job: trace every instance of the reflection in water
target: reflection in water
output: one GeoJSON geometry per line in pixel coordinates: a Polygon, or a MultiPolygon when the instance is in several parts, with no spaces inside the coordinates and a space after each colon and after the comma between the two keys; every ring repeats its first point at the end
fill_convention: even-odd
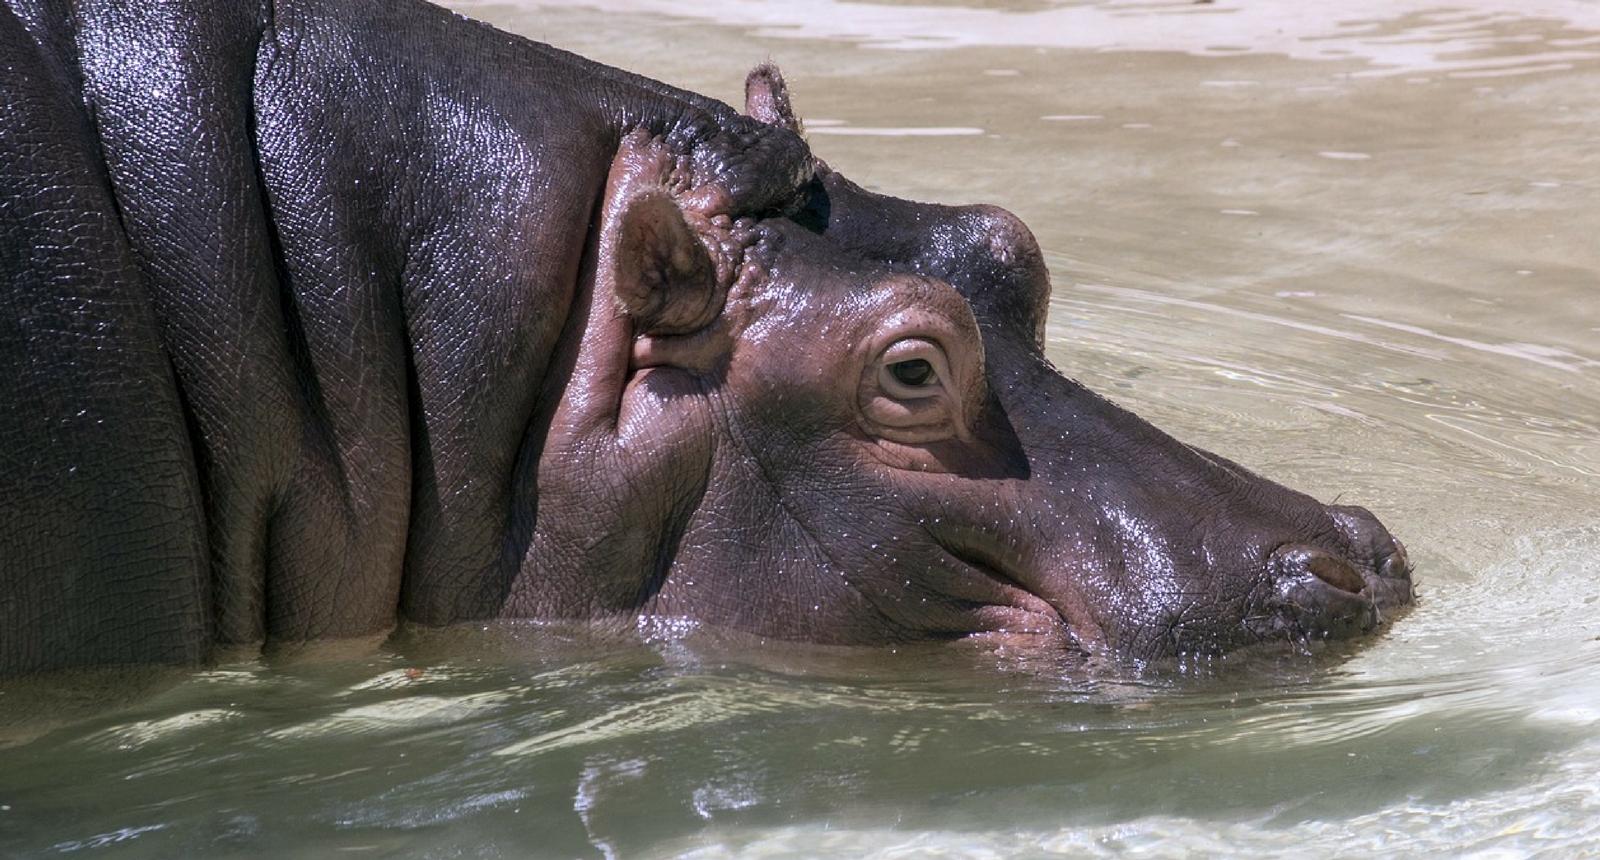
{"type": "MultiPolygon", "coordinates": [[[[464,12],[669,81],[734,99],[746,66],[769,55],[786,67],[817,151],[852,177],[906,197],[1006,204],[1035,228],[1056,278],[1047,349],[1065,372],[1185,438],[1322,497],[1373,506],[1408,543],[1420,571],[1421,604],[1376,642],[1313,655],[1263,651],[1136,676],[1040,654],[915,649],[840,653],[694,638],[625,645],[543,626],[404,636],[368,661],[241,667],[137,682],[127,705],[52,731],[0,733],[0,855],[120,853],[135,856],[903,856],[915,854],[1233,856],[1576,852],[1600,843],[1600,261],[1596,139],[1600,6],[1577,0],[1293,4],[1152,2],[816,3],[595,0],[592,9],[462,0],[464,12]]],[[[82,691],[0,688],[0,711],[47,717],[81,705],[82,691]]]]}

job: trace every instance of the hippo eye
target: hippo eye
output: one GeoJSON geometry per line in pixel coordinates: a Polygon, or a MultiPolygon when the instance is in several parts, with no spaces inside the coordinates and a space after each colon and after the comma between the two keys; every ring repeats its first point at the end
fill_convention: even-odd
{"type": "Polygon", "coordinates": [[[936,375],[932,364],[925,359],[918,359],[896,362],[889,366],[889,370],[896,380],[905,385],[913,387],[923,386],[936,381],[936,375]]]}
{"type": "Polygon", "coordinates": [[[904,400],[920,400],[937,396],[943,389],[947,360],[941,347],[933,341],[920,338],[906,338],[896,342],[883,352],[878,367],[878,387],[888,396],[904,400]]]}

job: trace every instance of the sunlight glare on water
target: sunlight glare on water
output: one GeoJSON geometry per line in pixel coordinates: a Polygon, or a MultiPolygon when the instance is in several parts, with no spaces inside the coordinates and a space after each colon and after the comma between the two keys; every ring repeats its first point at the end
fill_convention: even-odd
{"type": "MultiPolygon", "coordinates": [[[[816,152],[868,188],[930,201],[1000,203],[1035,230],[1056,279],[1047,350],[1063,371],[1178,436],[1322,498],[1369,505],[1406,541],[1419,571],[1420,605],[1375,641],[1313,656],[1269,651],[1142,677],[1038,657],[917,648],[847,653],[671,637],[628,646],[550,627],[403,634],[370,660],[240,665],[153,682],[127,705],[54,730],[0,734],[0,855],[569,857],[933,856],[1363,856],[1490,851],[1561,856],[1600,851],[1600,207],[1600,5],[1590,0],[1363,0],[1329,4],[1218,2],[844,2],[601,0],[585,4],[460,0],[460,12],[615,65],[735,102],[748,67],[770,57],[784,67],[816,152]]],[[[0,706],[65,701],[67,693],[0,687],[0,706]]]]}

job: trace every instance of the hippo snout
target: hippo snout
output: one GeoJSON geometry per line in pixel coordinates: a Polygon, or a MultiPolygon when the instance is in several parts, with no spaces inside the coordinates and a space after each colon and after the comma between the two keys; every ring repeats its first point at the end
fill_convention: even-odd
{"type": "Polygon", "coordinates": [[[1410,583],[1411,566],[1405,548],[1371,512],[1360,506],[1330,506],[1327,511],[1350,546],[1355,561],[1360,565],[1369,567],[1386,579],[1403,580],[1410,583]]]}
{"type": "Polygon", "coordinates": [[[1347,553],[1335,553],[1310,544],[1290,543],[1276,548],[1268,562],[1274,589],[1270,613],[1259,621],[1257,633],[1275,637],[1286,635],[1298,639],[1344,639],[1370,632],[1385,620],[1385,613],[1412,603],[1414,594],[1410,563],[1403,545],[1388,532],[1371,513],[1359,507],[1328,509],[1350,547],[1347,553]]]}

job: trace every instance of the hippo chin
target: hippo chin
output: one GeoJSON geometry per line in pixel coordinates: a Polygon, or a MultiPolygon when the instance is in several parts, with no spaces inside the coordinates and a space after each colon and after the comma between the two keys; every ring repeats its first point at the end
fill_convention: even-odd
{"type": "Polygon", "coordinates": [[[1000,208],[934,206],[867,193],[809,154],[777,69],[763,65],[748,78],[746,112],[468,22],[415,0],[0,0],[0,278],[10,311],[0,315],[0,625],[0,675],[119,663],[196,663],[228,646],[379,635],[402,619],[433,625],[504,617],[623,623],[667,617],[784,640],[854,645],[981,637],[1122,657],[1217,653],[1255,642],[1349,637],[1369,631],[1413,596],[1406,551],[1365,509],[1326,506],[1172,438],[1058,373],[1041,349],[1050,284],[1034,237],[1000,208]]]}

